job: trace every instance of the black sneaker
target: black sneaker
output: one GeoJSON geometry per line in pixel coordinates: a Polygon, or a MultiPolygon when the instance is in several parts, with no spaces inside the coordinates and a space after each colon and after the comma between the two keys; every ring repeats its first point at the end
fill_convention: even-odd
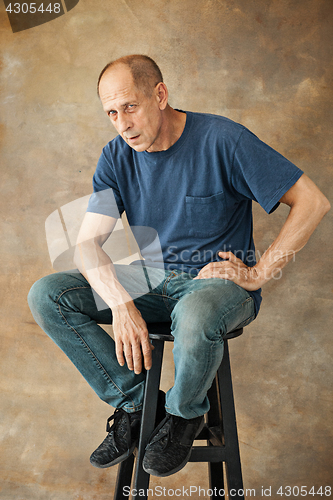
{"type": "Polygon", "coordinates": [[[175,473],[182,469],[186,464],[190,458],[192,445],[194,440],[200,433],[204,425],[204,416],[197,417],[192,419],[186,419],[166,413],[164,420],[160,423],[151,436],[145,452],[142,465],[144,470],[149,474],[160,477],[165,477],[175,473]]]}
{"type": "MultiPolygon", "coordinates": [[[[137,445],[140,431],[142,411],[138,411],[133,413],[129,413],[122,409],[116,409],[113,415],[107,419],[106,431],[109,433],[101,444],[90,456],[90,463],[94,466],[100,468],[106,468],[118,464],[123,461],[131,455],[137,445]],[[109,423],[114,420],[112,427],[109,423]]],[[[156,419],[155,426],[165,417],[165,393],[159,390],[156,419]]]]}
{"type": "Polygon", "coordinates": [[[121,462],[131,455],[136,447],[140,431],[141,417],[142,411],[131,413],[126,412],[122,409],[116,409],[114,414],[108,418],[106,430],[108,435],[96,450],[90,455],[90,463],[94,466],[100,468],[108,468],[121,462]],[[114,421],[110,428],[110,423],[113,419],[114,421]]]}

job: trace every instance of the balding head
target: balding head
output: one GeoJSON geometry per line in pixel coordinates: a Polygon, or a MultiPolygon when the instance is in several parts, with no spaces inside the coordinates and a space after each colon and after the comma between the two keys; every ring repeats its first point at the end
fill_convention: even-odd
{"type": "Polygon", "coordinates": [[[110,62],[103,69],[99,76],[97,87],[97,91],[99,96],[99,84],[104,74],[108,73],[114,69],[119,65],[125,65],[130,69],[135,86],[143,92],[147,97],[151,96],[154,89],[158,83],[163,82],[163,76],[158,66],[150,57],[143,55],[129,55],[110,62]]]}
{"type": "Polygon", "coordinates": [[[152,152],[168,150],[178,139],[185,127],[186,115],[171,108],[168,103],[168,91],[158,67],[154,61],[146,56],[134,55],[124,57],[110,63],[101,72],[98,82],[98,93],[104,110],[114,127],[125,142],[138,153],[143,151],[152,152]]]}

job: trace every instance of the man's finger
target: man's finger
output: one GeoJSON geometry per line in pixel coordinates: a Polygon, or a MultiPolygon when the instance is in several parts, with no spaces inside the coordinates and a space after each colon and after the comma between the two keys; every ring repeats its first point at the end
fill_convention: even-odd
{"type": "Polygon", "coordinates": [[[149,340],[142,342],[142,352],[144,360],[144,366],[146,370],[150,370],[152,366],[152,351],[154,348],[154,347],[150,342],[149,340]]]}
{"type": "Polygon", "coordinates": [[[116,351],[116,355],[118,362],[121,365],[119,366],[124,366],[125,362],[124,356],[123,353],[123,344],[121,341],[117,341],[116,339],[115,343],[116,351]]]}
{"type": "Polygon", "coordinates": [[[135,343],[136,344],[132,344],[132,358],[134,369],[135,374],[140,374],[142,370],[142,355],[140,347],[140,345],[135,343]]]}
{"type": "Polygon", "coordinates": [[[133,370],[134,366],[133,363],[133,359],[132,346],[129,344],[124,344],[124,346],[123,348],[127,366],[130,370],[133,370]]]}
{"type": "Polygon", "coordinates": [[[240,259],[235,256],[231,251],[226,252],[222,252],[222,251],[217,254],[221,257],[221,258],[226,259],[232,262],[236,262],[240,260],[240,259]]]}

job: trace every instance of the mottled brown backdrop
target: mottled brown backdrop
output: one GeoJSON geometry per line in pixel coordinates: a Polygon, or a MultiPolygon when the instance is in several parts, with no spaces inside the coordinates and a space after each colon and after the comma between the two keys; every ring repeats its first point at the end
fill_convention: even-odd
{"type": "MultiPolygon", "coordinates": [[[[333,2],[329,0],[81,0],[73,10],[52,22],[13,34],[2,2],[0,7],[1,81],[1,331],[1,500],[106,500],[112,498],[116,470],[97,470],[89,465],[89,454],[104,437],[104,424],[111,410],[98,399],[67,359],[33,321],[25,299],[31,284],[38,278],[52,271],[44,231],[45,218],[60,206],[90,193],[92,175],[102,147],[115,135],[96,98],[95,82],[101,68],[111,59],[130,53],[144,53],[154,57],[161,67],[170,90],[170,104],[183,109],[221,114],[240,122],[303,169],[332,201],[332,68],[333,2]]],[[[332,291],[332,212],[318,228],[307,246],[286,269],[281,279],[266,284],[261,314],[242,337],[230,343],[245,488],[256,488],[256,496],[261,498],[261,487],[272,488],[271,499],[283,498],[276,493],[279,486],[306,486],[308,490],[332,484],[332,291]]],[[[264,251],[277,234],[288,212],[285,206],[269,217],[260,207],[255,207],[255,237],[258,251],[264,251]]],[[[152,479],[152,485],[208,487],[205,464],[188,464],[184,470],[167,479],[152,479]]],[[[169,350],[163,385],[167,388],[172,379],[171,354],[169,350]]]]}

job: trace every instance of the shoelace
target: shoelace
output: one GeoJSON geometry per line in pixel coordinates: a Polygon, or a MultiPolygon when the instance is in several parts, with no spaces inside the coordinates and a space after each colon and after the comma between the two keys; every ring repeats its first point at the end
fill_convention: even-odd
{"type": "MultiPolygon", "coordinates": [[[[162,440],[162,439],[166,438],[166,441],[163,446],[163,449],[167,447],[173,437],[178,418],[179,417],[168,414],[165,417],[158,426],[153,432],[148,442],[149,443],[155,443],[162,440]],[[163,430],[160,434],[160,436],[156,437],[162,427],[163,427],[163,430]]],[[[189,422],[188,422],[184,430],[183,436],[181,437],[179,442],[185,446],[190,444],[193,440],[193,436],[194,424],[189,422]]]]}
{"type": "Polygon", "coordinates": [[[174,420],[172,415],[171,414],[167,414],[166,416],[160,423],[153,432],[150,437],[148,441],[148,443],[153,443],[159,441],[164,438],[167,437],[166,442],[163,447],[164,448],[168,445],[173,436],[174,430],[174,420]],[[164,431],[157,439],[156,437],[162,427],[164,427],[164,431]]]}
{"type": "Polygon", "coordinates": [[[113,446],[119,451],[117,444],[115,440],[115,429],[121,418],[124,416],[126,420],[126,434],[127,448],[130,448],[131,444],[131,424],[129,414],[121,408],[115,410],[114,414],[107,419],[106,432],[110,434],[110,436],[113,446]],[[112,426],[110,426],[110,422],[114,420],[112,426]]]}

